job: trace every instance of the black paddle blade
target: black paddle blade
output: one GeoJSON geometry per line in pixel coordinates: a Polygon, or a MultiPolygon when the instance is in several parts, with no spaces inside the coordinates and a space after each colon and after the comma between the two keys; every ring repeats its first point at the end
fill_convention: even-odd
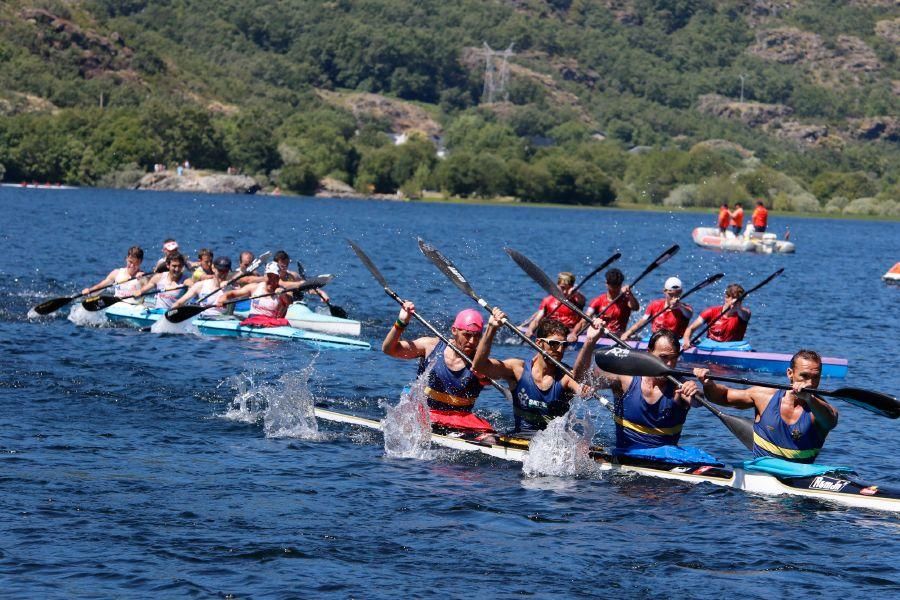
{"type": "Polygon", "coordinates": [[[504,248],[504,250],[516,263],[525,272],[533,279],[546,291],[558,299],[564,298],[562,292],[553,280],[549,278],[544,271],[529,259],[517,251],[511,248],[504,248]]]}
{"type": "Polygon", "coordinates": [[[180,323],[190,319],[212,306],[189,305],[169,309],[165,312],[165,319],[172,323],[180,323]]]}
{"type": "Polygon", "coordinates": [[[621,375],[656,377],[672,374],[674,371],[667,366],[657,357],[647,353],[620,347],[614,347],[604,350],[595,352],[594,359],[597,367],[604,371],[621,375]]]}
{"type": "Polygon", "coordinates": [[[680,247],[677,243],[665,251],[647,268],[646,272],[653,270],[660,266],[671,258],[680,251],[680,247]]]}
{"type": "Polygon", "coordinates": [[[328,303],[327,305],[329,309],[331,316],[342,319],[348,319],[348,313],[341,306],[335,305],[328,303]]]}
{"type": "Polygon", "coordinates": [[[420,238],[418,238],[418,244],[421,251],[452,283],[465,294],[471,297],[477,301],[478,298],[473,289],[466,279],[450,260],[445,257],[435,248],[420,238]]]}
{"type": "Polygon", "coordinates": [[[88,298],[82,301],[82,305],[85,310],[92,312],[103,310],[121,301],[122,299],[112,295],[101,295],[88,298]]]}
{"type": "Polygon", "coordinates": [[[356,243],[349,239],[346,240],[353,251],[364,265],[383,288],[389,288],[388,284],[386,280],[371,260],[361,248],[356,243]]]}
{"type": "Polygon", "coordinates": [[[34,312],[40,315],[46,315],[54,312],[70,303],[75,297],[58,297],[44,302],[38,305],[33,308],[34,312]]]}
{"type": "Polygon", "coordinates": [[[900,415],[900,401],[896,398],[883,393],[863,389],[853,388],[839,388],[830,393],[830,394],[862,408],[892,419],[897,419],[900,415]]]}
{"type": "Polygon", "coordinates": [[[724,412],[710,402],[700,393],[697,397],[698,401],[715,415],[748,450],[752,450],[754,445],[753,434],[753,420],[748,418],[731,415],[724,412]]]}

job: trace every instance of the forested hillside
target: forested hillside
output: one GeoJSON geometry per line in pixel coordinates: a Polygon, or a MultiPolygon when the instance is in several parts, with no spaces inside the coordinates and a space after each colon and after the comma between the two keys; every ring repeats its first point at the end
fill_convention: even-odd
{"type": "Polygon", "coordinates": [[[900,215],[900,6],[895,1],[533,0],[13,0],[0,3],[0,161],[7,181],[36,180],[92,185],[123,185],[158,163],[189,162],[214,171],[233,167],[267,184],[309,194],[327,176],[361,190],[417,196],[427,189],[455,195],[588,204],[645,203],[690,206],[765,197],[779,209],[900,215]],[[500,58],[493,59],[494,97],[485,96],[485,42],[498,51],[513,45],[506,77],[500,58]],[[405,134],[406,143],[397,145],[388,134],[405,134]]]}

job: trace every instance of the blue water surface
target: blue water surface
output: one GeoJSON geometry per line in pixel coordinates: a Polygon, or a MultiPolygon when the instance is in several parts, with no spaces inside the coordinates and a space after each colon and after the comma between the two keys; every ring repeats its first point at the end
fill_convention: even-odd
{"type": "MultiPolygon", "coordinates": [[[[898,593],[898,516],[794,498],[763,497],[705,485],[696,486],[640,477],[525,477],[519,464],[440,450],[428,460],[386,458],[381,436],[339,425],[321,425],[322,436],[278,437],[261,425],[224,418],[235,396],[232,377],[277,387],[280,376],[307,372],[315,400],[340,410],[378,416],[414,376],[416,366],[381,355],[380,342],[398,310],[346,246],[347,236],[360,242],[398,293],[415,301],[421,314],[445,327],[457,309],[474,306],[419,254],[415,237],[422,236],[451,257],[480,293],[519,321],[534,311],[543,293],[503,252],[504,245],[517,248],[551,272],[585,273],[617,249],[628,280],[673,242],[683,245],[680,253],[637,287],[642,303],[656,297],[666,277],[677,274],[688,286],[719,270],[748,286],[784,266],[785,274],[746,301],[754,312],[749,335],[756,349],[786,352],[805,346],[851,361],[848,380],[823,382],[823,388],[849,385],[900,394],[896,355],[900,287],[886,286],[879,277],[900,258],[900,224],[771,216],[773,230],[791,229],[796,255],[721,254],[692,245],[691,228],[713,223],[715,215],[425,204],[279,197],[221,196],[97,190],[31,190],[3,188],[0,269],[0,588],[9,597],[506,597],[511,596],[772,598],[893,596],[898,593]],[[32,321],[27,309],[51,297],[71,294],[122,264],[127,247],[141,244],[154,262],[166,237],[175,237],[192,257],[203,246],[236,260],[239,252],[285,249],[312,273],[336,274],[328,289],[335,303],[363,322],[363,337],[374,345],[371,351],[320,351],[299,343],[154,334],[123,327],[78,327],[61,315],[32,321]]],[[[867,479],[885,484],[900,483],[897,422],[839,403],[841,418],[819,462],[854,465],[867,479]]],[[[747,454],[709,412],[693,411],[683,440],[731,461],[747,454]]],[[[478,404],[502,426],[511,423],[510,410],[492,390],[478,404]]],[[[693,304],[701,308],[719,300],[721,286],[698,293],[693,304]]],[[[528,356],[520,346],[499,345],[497,355],[528,356]]],[[[613,428],[601,417],[599,439],[608,439],[613,428]]],[[[586,286],[589,299],[600,292],[601,277],[586,286]]]]}

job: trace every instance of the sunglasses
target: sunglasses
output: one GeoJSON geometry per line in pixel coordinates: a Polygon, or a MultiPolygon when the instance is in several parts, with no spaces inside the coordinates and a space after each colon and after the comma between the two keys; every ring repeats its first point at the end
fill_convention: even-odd
{"type": "Polygon", "coordinates": [[[565,349],[568,346],[569,342],[564,340],[559,340],[544,338],[537,338],[537,340],[542,342],[547,345],[550,349],[555,350],[565,349]]]}

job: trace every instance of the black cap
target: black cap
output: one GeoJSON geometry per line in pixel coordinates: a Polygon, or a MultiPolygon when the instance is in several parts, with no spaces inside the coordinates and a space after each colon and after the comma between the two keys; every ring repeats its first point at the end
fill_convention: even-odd
{"type": "Polygon", "coordinates": [[[218,256],[213,262],[214,266],[219,269],[224,270],[226,269],[229,270],[231,269],[231,260],[226,256],[218,256]]]}

